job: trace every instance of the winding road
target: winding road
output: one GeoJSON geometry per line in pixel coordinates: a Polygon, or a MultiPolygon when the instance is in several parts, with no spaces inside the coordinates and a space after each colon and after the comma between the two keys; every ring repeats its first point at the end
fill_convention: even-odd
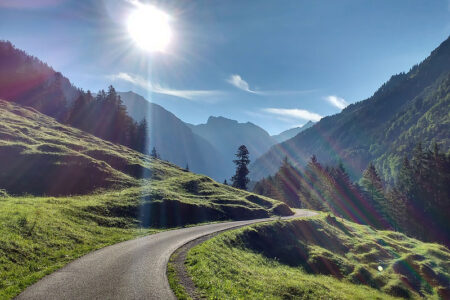
{"type": "MultiPolygon", "coordinates": [[[[100,299],[176,299],[169,285],[166,274],[167,263],[172,253],[187,242],[212,233],[259,222],[267,221],[272,219],[256,219],[250,220],[211,224],[162,232],[144,237],[109,246],[86,255],[74,261],[52,274],[45,277],[21,293],[16,299],[100,299]]],[[[281,218],[283,219],[312,216],[314,212],[306,210],[296,210],[296,215],[281,218]]]]}

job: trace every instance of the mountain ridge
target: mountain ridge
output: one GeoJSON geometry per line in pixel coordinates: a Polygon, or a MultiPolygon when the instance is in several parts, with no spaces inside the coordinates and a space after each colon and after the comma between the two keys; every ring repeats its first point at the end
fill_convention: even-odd
{"type": "MultiPolygon", "coordinates": [[[[323,164],[333,164],[342,161],[349,170],[350,175],[355,179],[359,177],[370,161],[375,161],[377,168],[381,170],[385,180],[390,180],[397,170],[403,155],[419,141],[410,132],[410,141],[406,147],[399,144],[397,149],[392,149],[398,137],[414,127],[403,128],[396,130],[389,130],[398,118],[410,114],[414,115],[408,124],[418,123],[421,117],[428,113],[430,130],[423,133],[420,137],[428,148],[437,132],[435,128],[439,127],[442,132],[450,132],[448,116],[440,116],[433,121],[431,117],[436,115],[429,111],[437,102],[443,110],[448,111],[449,103],[448,92],[444,92],[443,98],[425,101],[424,97],[434,93],[433,89],[447,90],[448,82],[447,78],[450,71],[450,39],[448,38],[419,64],[412,67],[408,73],[401,73],[393,76],[375,92],[372,97],[349,105],[338,114],[322,118],[316,125],[302,132],[293,138],[275,146],[250,166],[252,179],[257,180],[276,172],[285,156],[297,166],[304,166],[313,153],[323,164]],[[425,104],[420,114],[416,114],[420,107],[425,104]]],[[[450,146],[450,138],[444,134],[439,142],[440,146],[446,149],[450,146]]]]}
{"type": "Polygon", "coordinates": [[[24,51],[17,48],[8,41],[0,41],[0,98],[26,106],[30,106],[43,113],[61,120],[65,117],[70,106],[80,94],[80,90],[74,86],[68,79],[48,65],[37,58],[28,54],[24,51]]]}
{"type": "Polygon", "coordinates": [[[169,161],[181,167],[189,166],[190,170],[199,173],[207,175],[219,180],[223,177],[222,167],[224,163],[222,159],[217,154],[217,150],[205,139],[197,135],[181,120],[175,115],[159,105],[146,100],[143,96],[130,91],[128,92],[118,92],[131,117],[138,121],[146,118],[149,130],[149,149],[155,147],[161,158],[169,161]]]}
{"type": "Polygon", "coordinates": [[[302,126],[291,128],[280,133],[276,135],[272,135],[272,139],[273,138],[279,143],[283,142],[289,139],[294,137],[301,132],[311,127],[315,124],[315,122],[309,121],[302,126]]]}
{"type": "Polygon", "coordinates": [[[210,116],[206,124],[192,125],[190,126],[193,132],[208,141],[216,148],[225,162],[225,171],[226,177],[223,179],[229,179],[234,173],[234,165],[232,162],[235,158],[235,154],[239,146],[245,145],[249,151],[250,155],[250,160],[254,160],[266,152],[276,141],[262,128],[250,122],[243,123],[220,116],[218,117],[210,116]]]}

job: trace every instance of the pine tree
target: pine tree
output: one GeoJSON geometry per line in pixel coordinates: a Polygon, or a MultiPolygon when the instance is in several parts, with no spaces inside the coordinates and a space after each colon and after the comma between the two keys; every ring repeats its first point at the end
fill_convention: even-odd
{"type": "Polygon", "coordinates": [[[150,155],[151,155],[152,158],[159,159],[160,157],[155,147],[153,147],[150,155]]]}
{"type": "Polygon", "coordinates": [[[305,168],[304,173],[305,182],[302,184],[305,186],[300,189],[300,201],[308,208],[312,209],[325,211],[329,211],[329,208],[324,197],[323,174],[324,170],[321,164],[317,160],[316,156],[312,155],[309,162],[305,168]]]}
{"type": "Polygon", "coordinates": [[[247,149],[245,145],[241,145],[238,149],[237,153],[234,155],[238,158],[237,159],[232,161],[236,164],[236,172],[234,176],[232,178],[232,186],[240,189],[247,190],[247,185],[249,181],[248,177],[249,171],[247,167],[250,162],[248,149],[247,149]]]}
{"type": "Polygon", "coordinates": [[[188,171],[189,171],[189,164],[186,164],[185,170],[188,171]]]}
{"type": "Polygon", "coordinates": [[[147,153],[148,137],[148,125],[146,120],[145,117],[142,121],[141,120],[137,126],[135,142],[133,146],[133,148],[140,152],[145,154],[147,153]]]}
{"type": "Polygon", "coordinates": [[[224,185],[228,185],[228,183],[226,179],[225,179],[223,183],[224,185]]]}
{"type": "Polygon", "coordinates": [[[387,206],[386,199],[384,195],[384,189],[383,184],[374,166],[371,162],[364,172],[360,182],[365,194],[368,201],[369,208],[373,209],[372,213],[369,211],[367,212],[373,226],[380,227],[384,227],[386,220],[386,210],[387,206]]]}
{"type": "Polygon", "coordinates": [[[283,161],[282,165],[279,170],[276,174],[273,179],[280,195],[277,199],[282,201],[292,207],[300,208],[301,204],[299,196],[299,193],[301,185],[301,176],[297,170],[290,164],[286,156],[283,161]]]}

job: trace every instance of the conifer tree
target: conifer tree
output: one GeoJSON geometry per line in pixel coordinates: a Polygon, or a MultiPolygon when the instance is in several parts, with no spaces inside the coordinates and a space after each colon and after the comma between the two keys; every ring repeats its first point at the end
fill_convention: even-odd
{"type": "Polygon", "coordinates": [[[386,217],[385,211],[387,206],[385,197],[384,192],[383,184],[372,162],[364,172],[360,182],[367,199],[369,207],[375,211],[367,212],[371,218],[372,225],[378,227],[382,227],[386,217]]]}
{"type": "Polygon", "coordinates": [[[137,126],[136,132],[136,136],[134,148],[138,151],[145,154],[147,153],[148,137],[148,127],[147,120],[144,118],[137,126]]]}
{"type": "Polygon", "coordinates": [[[232,178],[232,186],[240,189],[247,190],[247,185],[249,182],[249,178],[247,177],[249,173],[249,171],[247,167],[250,162],[248,149],[247,149],[245,145],[241,145],[238,149],[237,153],[234,155],[238,158],[237,159],[232,161],[236,164],[236,172],[234,176],[232,178]]]}
{"type": "Polygon", "coordinates": [[[159,159],[160,157],[155,147],[153,147],[150,156],[151,154],[152,159],[153,158],[159,159]]]}

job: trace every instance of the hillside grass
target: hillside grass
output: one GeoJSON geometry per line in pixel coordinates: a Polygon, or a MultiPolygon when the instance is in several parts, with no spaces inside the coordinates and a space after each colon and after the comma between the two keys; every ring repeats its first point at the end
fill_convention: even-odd
{"type": "MultiPolygon", "coordinates": [[[[59,196],[83,195],[108,191],[113,191],[105,208],[101,205],[94,213],[101,215],[106,214],[127,215],[135,219],[144,210],[155,219],[154,213],[163,209],[171,211],[190,212],[193,216],[173,215],[180,220],[174,222],[170,215],[159,223],[143,224],[163,226],[180,225],[202,221],[262,217],[274,214],[285,215],[293,214],[285,204],[268,198],[262,197],[215,182],[208,177],[191,173],[172,164],[153,158],[120,145],[113,144],[74,128],[63,125],[53,119],[38,112],[33,109],[0,100],[0,188],[12,195],[59,196]],[[124,194],[131,201],[122,201],[124,194]]],[[[96,209],[94,204],[91,209],[96,209]]]]}
{"type": "Polygon", "coordinates": [[[96,194],[62,197],[9,196],[3,191],[0,197],[0,299],[11,298],[42,277],[53,272],[73,260],[94,250],[123,241],[169,229],[195,224],[251,217],[252,213],[242,216],[233,211],[262,211],[266,214],[273,214],[268,210],[264,210],[259,206],[245,199],[246,193],[226,188],[214,190],[216,182],[202,183],[210,193],[206,196],[191,194],[182,189],[183,183],[205,177],[187,172],[184,177],[171,178],[166,181],[148,181],[145,186],[113,191],[104,191],[96,194]],[[226,206],[214,203],[224,199],[238,202],[226,206]],[[164,205],[164,203],[177,203],[173,206],[164,205]]]}
{"type": "Polygon", "coordinates": [[[0,198],[0,299],[12,298],[28,286],[44,276],[60,268],[69,262],[91,251],[126,240],[160,231],[156,229],[143,229],[136,226],[135,220],[124,217],[104,217],[104,222],[109,222],[111,226],[101,226],[91,219],[86,217],[87,213],[86,208],[101,203],[103,195],[84,197],[63,197],[59,198],[45,197],[28,197],[0,198]]]}
{"type": "Polygon", "coordinates": [[[13,297],[32,283],[79,257],[93,250],[122,241],[168,229],[208,222],[268,217],[274,215],[292,215],[292,211],[283,203],[217,183],[208,177],[189,172],[167,162],[152,158],[120,145],[113,144],[76,129],[65,126],[37,111],[0,100],[0,299],[13,297]]]}
{"type": "Polygon", "coordinates": [[[407,298],[449,299],[450,267],[450,251],[442,245],[424,243],[396,232],[388,231],[377,231],[372,228],[322,214],[315,217],[259,224],[223,233],[195,247],[189,251],[186,262],[187,269],[199,291],[207,299],[388,299],[396,297],[407,298]]]}

